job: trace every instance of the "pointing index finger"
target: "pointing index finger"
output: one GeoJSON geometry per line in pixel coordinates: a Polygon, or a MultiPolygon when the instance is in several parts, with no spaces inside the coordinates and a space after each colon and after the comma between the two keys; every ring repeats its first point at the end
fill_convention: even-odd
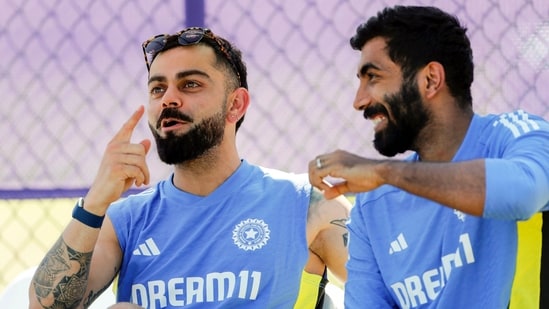
{"type": "Polygon", "coordinates": [[[133,132],[139,121],[143,115],[144,113],[144,107],[142,104],[131,116],[123,125],[121,128],[114,137],[112,141],[130,141],[133,132]]]}

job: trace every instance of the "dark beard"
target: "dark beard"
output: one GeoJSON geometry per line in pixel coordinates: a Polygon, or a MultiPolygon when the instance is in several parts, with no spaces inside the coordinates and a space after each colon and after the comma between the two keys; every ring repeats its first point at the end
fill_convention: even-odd
{"type": "MultiPolygon", "coordinates": [[[[168,132],[166,137],[161,137],[149,122],[149,126],[155,139],[158,153],[161,160],[167,164],[179,164],[193,160],[200,157],[209,150],[220,144],[223,139],[225,124],[225,110],[221,111],[213,116],[193,125],[188,132],[182,135],[177,135],[172,132],[168,132]]],[[[176,109],[164,109],[158,121],[167,117],[178,118],[187,121],[191,118],[182,114],[176,109]]]]}
{"type": "Polygon", "coordinates": [[[416,80],[407,81],[404,82],[399,92],[390,95],[386,95],[384,99],[391,109],[394,119],[389,119],[385,129],[375,134],[374,145],[380,154],[388,157],[392,157],[399,153],[403,153],[408,150],[413,150],[419,133],[425,126],[429,118],[429,113],[423,104],[418,88],[416,80]]]}

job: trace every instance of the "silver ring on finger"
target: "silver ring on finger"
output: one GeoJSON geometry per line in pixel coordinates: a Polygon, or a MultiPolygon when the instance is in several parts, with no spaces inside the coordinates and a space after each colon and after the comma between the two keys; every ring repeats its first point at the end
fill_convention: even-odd
{"type": "Polygon", "coordinates": [[[322,163],[321,159],[317,157],[316,160],[316,165],[317,169],[321,169],[322,167],[322,163]]]}

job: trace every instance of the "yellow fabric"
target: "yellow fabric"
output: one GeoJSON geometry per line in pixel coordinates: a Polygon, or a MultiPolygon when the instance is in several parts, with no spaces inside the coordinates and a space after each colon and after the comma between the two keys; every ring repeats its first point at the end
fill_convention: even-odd
{"type": "Polygon", "coordinates": [[[115,296],[116,294],[117,296],[117,292],[118,278],[119,278],[117,274],[112,283],[112,290],[115,296]]]}
{"type": "Polygon", "coordinates": [[[311,274],[303,271],[301,280],[300,289],[298,297],[293,309],[313,309],[315,308],[318,296],[319,287],[322,279],[322,275],[311,274]]]}
{"type": "Polygon", "coordinates": [[[516,272],[511,295],[511,301],[509,309],[538,309],[540,293],[541,252],[542,242],[542,214],[540,212],[528,220],[518,223],[518,248],[516,272]]]}

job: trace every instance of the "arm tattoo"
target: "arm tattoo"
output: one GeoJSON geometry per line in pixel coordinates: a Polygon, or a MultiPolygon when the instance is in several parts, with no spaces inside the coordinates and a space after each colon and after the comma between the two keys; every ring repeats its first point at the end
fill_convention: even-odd
{"type": "MultiPolygon", "coordinates": [[[[325,199],[322,193],[318,190],[314,188],[313,187],[311,194],[309,205],[309,209],[315,205],[319,205],[318,204],[325,199]]],[[[346,223],[348,219],[349,218],[343,218],[339,219],[333,220],[329,223],[343,228],[347,231],[346,223]]],[[[348,243],[348,232],[345,232],[342,236],[342,240],[345,247],[347,247],[348,243]]]]}
{"type": "MultiPolygon", "coordinates": [[[[98,291],[97,292],[91,291],[90,291],[83,304],[84,306],[84,308],[88,308],[93,302],[94,301],[109,287],[114,280],[115,277],[113,277],[113,278],[111,281],[98,291]]],[[[116,267],[115,269],[115,273],[119,272],[118,271],[116,267]]]]}
{"type": "Polygon", "coordinates": [[[59,309],[76,307],[82,299],[87,286],[87,282],[91,260],[92,252],[86,253],[79,252],[67,246],[61,236],[42,261],[37,270],[32,281],[37,298],[43,308],[59,309]]]}
{"type": "MultiPolygon", "coordinates": [[[[346,225],[347,219],[338,219],[336,220],[332,220],[330,223],[337,226],[344,228],[346,231],[347,229],[346,225]]],[[[345,247],[347,247],[348,243],[348,232],[344,232],[346,233],[342,234],[343,242],[345,247]]]]}

